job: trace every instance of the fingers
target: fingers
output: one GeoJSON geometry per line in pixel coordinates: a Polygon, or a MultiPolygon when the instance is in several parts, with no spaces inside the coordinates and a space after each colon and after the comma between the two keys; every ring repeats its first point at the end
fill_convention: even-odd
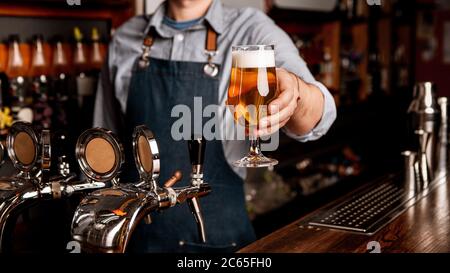
{"type": "Polygon", "coordinates": [[[270,127],[289,119],[294,113],[297,105],[295,101],[291,101],[286,107],[278,111],[273,114],[266,117],[261,118],[259,125],[260,128],[270,127]]]}
{"type": "Polygon", "coordinates": [[[295,84],[295,79],[293,74],[282,68],[277,68],[276,72],[277,74],[278,88],[281,90],[287,89],[291,87],[292,87],[293,84],[295,84]]]}
{"type": "Polygon", "coordinates": [[[288,119],[269,127],[261,128],[258,131],[257,129],[256,135],[260,137],[265,136],[271,135],[272,134],[276,132],[286,125],[289,120],[290,119],[288,119]]]}
{"type": "Polygon", "coordinates": [[[292,74],[283,69],[279,68],[277,71],[277,78],[279,91],[280,93],[278,97],[269,104],[269,114],[273,114],[288,106],[291,101],[292,101],[294,97],[293,86],[295,86],[295,79],[292,74]]]}
{"type": "Polygon", "coordinates": [[[269,104],[269,109],[268,109],[270,114],[274,114],[282,110],[287,107],[294,98],[294,93],[290,90],[286,89],[284,90],[280,90],[280,95],[274,100],[269,104]]]}
{"type": "Polygon", "coordinates": [[[259,123],[259,127],[256,133],[261,136],[271,134],[275,132],[287,124],[291,117],[295,112],[297,108],[298,104],[298,94],[296,93],[297,81],[296,76],[290,73],[283,69],[277,69],[277,74],[279,90],[280,94],[275,100],[270,103],[268,111],[270,115],[261,119],[259,123]]]}
{"type": "Polygon", "coordinates": [[[297,105],[295,101],[292,101],[287,107],[276,113],[272,115],[262,118],[259,123],[259,127],[257,133],[260,136],[269,135],[275,132],[287,124],[295,111],[297,105]]]}

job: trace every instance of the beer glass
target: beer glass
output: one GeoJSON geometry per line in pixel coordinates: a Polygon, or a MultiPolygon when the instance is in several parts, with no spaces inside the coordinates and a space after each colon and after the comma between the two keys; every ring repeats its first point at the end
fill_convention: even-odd
{"type": "Polygon", "coordinates": [[[268,158],[263,155],[260,148],[260,139],[255,133],[261,118],[267,115],[267,107],[270,102],[276,98],[278,93],[274,51],[274,45],[242,45],[242,46],[232,46],[232,68],[229,87],[227,104],[237,123],[243,125],[248,133],[250,140],[250,150],[247,156],[235,162],[234,165],[238,167],[252,167],[252,168],[272,166],[278,164],[277,160],[268,158]]]}

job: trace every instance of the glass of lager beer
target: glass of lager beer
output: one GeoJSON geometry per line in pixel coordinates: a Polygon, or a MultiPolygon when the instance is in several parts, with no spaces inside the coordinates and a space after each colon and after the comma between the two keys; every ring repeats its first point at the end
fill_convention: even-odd
{"type": "Polygon", "coordinates": [[[272,166],[278,164],[277,160],[268,158],[263,155],[260,148],[260,139],[255,133],[261,118],[267,115],[267,107],[271,101],[277,97],[278,93],[274,49],[274,45],[243,45],[243,46],[232,46],[232,68],[229,87],[227,104],[234,117],[235,121],[240,125],[245,126],[245,130],[248,134],[250,139],[250,150],[247,156],[235,162],[234,165],[238,167],[252,167],[252,168],[272,166]]]}

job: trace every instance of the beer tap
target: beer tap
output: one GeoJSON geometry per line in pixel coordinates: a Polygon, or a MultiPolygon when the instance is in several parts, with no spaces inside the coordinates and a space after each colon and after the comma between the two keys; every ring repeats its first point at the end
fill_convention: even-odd
{"type": "MultiPolygon", "coordinates": [[[[138,182],[130,183],[114,183],[113,187],[94,191],[83,199],[76,210],[71,229],[73,239],[80,243],[82,251],[89,252],[106,252],[121,253],[125,252],[132,234],[138,224],[143,220],[148,224],[152,222],[150,216],[151,212],[164,210],[185,202],[191,203],[192,210],[198,224],[201,238],[205,238],[203,220],[197,199],[204,196],[212,190],[207,183],[203,182],[202,169],[204,153],[204,140],[198,140],[194,143],[190,142],[191,158],[197,158],[191,161],[196,171],[193,172],[191,185],[182,187],[173,187],[182,177],[181,171],[175,171],[172,177],[165,182],[163,187],[158,186],[157,181],[160,169],[160,158],[158,146],[153,133],[145,126],[137,126],[133,134],[133,149],[136,166],[140,177],[138,182]]],[[[122,147],[116,138],[109,132],[103,129],[95,128],[82,134],[83,141],[78,140],[77,149],[79,153],[78,158],[81,170],[93,181],[116,180],[121,164],[105,165],[104,161],[115,162],[122,162],[122,147]],[[107,142],[109,147],[105,144],[101,150],[102,154],[95,154],[96,147],[91,147],[93,158],[88,160],[84,151],[88,150],[89,139],[93,139],[92,135],[102,136],[107,142]],[[104,157],[105,151],[111,151],[110,156],[104,157]],[[100,164],[88,165],[89,162],[103,162],[100,164]]],[[[100,143],[104,141],[96,141],[100,143]]]]}
{"type": "Polygon", "coordinates": [[[22,209],[35,205],[39,200],[56,199],[69,196],[78,191],[83,191],[101,188],[106,186],[106,184],[99,183],[79,182],[75,181],[76,175],[69,173],[65,175],[59,174],[52,176],[50,171],[51,163],[51,135],[49,130],[43,130],[39,135],[34,129],[30,123],[22,122],[16,122],[13,125],[7,138],[7,148],[8,154],[14,166],[20,173],[11,177],[4,177],[0,179],[0,252],[5,252],[4,241],[8,236],[4,233],[16,223],[10,220],[21,213],[22,209]]]}
{"type": "Polygon", "coordinates": [[[199,198],[207,194],[210,190],[209,185],[203,181],[203,168],[205,155],[206,143],[205,139],[202,137],[197,137],[193,136],[191,140],[188,141],[188,147],[192,169],[191,176],[191,186],[180,188],[172,188],[176,183],[181,180],[182,176],[181,172],[176,171],[173,176],[164,183],[164,190],[159,189],[158,192],[160,207],[163,208],[171,207],[178,203],[182,203],[186,201],[194,217],[198,230],[199,237],[202,242],[206,244],[206,234],[204,220],[200,205],[199,198]],[[172,201],[169,202],[163,201],[168,199],[172,201]],[[167,196],[169,198],[163,198],[167,196]]]}
{"type": "MultiPolygon", "coordinates": [[[[203,137],[193,137],[193,139],[188,141],[188,145],[190,157],[192,168],[191,181],[191,185],[198,187],[204,183],[203,176],[203,167],[205,152],[206,143],[203,137]]],[[[197,197],[188,199],[188,204],[193,214],[198,227],[199,235],[202,242],[206,244],[206,235],[205,230],[204,221],[201,210],[199,201],[197,197]]]]}
{"type": "Polygon", "coordinates": [[[47,144],[49,144],[48,132],[44,131],[39,142],[39,138],[31,124],[24,122],[17,122],[13,124],[7,137],[7,151],[15,169],[19,172],[16,175],[9,177],[2,177],[0,180],[0,252],[4,252],[5,248],[6,230],[10,230],[14,223],[11,219],[18,215],[25,208],[35,204],[39,196],[39,192],[43,187],[43,183],[46,177],[49,166],[49,152],[47,144]]]}

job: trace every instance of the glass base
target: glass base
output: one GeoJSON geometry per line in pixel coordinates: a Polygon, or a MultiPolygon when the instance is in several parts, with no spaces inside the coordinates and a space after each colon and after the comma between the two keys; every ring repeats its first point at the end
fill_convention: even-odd
{"type": "Polygon", "coordinates": [[[239,160],[234,162],[233,165],[237,167],[254,168],[260,168],[274,166],[278,164],[278,161],[274,159],[268,158],[261,154],[257,155],[248,155],[245,157],[239,160]]]}

